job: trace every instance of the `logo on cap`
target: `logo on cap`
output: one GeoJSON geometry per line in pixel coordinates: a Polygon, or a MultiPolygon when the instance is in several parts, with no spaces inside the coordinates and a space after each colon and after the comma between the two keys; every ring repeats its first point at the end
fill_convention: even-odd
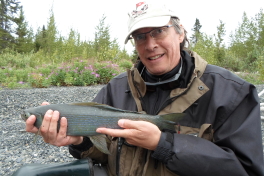
{"type": "Polygon", "coordinates": [[[131,16],[134,18],[135,18],[141,15],[146,13],[148,8],[148,4],[147,4],[144,2],[140,2],[136,4],[136,10],[134,10],[131,12],[131,16]]]}

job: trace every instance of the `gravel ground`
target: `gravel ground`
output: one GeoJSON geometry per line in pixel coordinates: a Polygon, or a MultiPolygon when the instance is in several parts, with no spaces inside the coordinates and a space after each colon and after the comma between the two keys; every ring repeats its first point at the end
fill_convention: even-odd
{"type": "MultiPolygon", "coordinates": [[[[41,89],[26,89],[6,90],[4,89],[0,90],[0,137],[1,135],[0,144],[0,175],[7,176],[11,175],[16,170],[27,163],[48,163],[69,162],[75,160],[68,152],[68,147],[57,147],[44,143],[40,136],[37,139],[35,144],[34,141],[34,134],[24,132],[25,124],[19,117],[21,110],[38,105],[44,101],[47,101],[51,103],[59,103],[80,102],[91,101],[95,96],[102,86],[98,86],[82,87],[57,87],[41,89]]],[[[257,85],[258,93],[264,89],[264,85],[257,85]]],[[[264,121],[262,121],[262,127],[263,143],[264,141],[264,121]]],[[[264,103],[264,95],[261,96],[261,102],[264,103]]],[[[261,116],[264,116],[263,112],[261,116]]]]}

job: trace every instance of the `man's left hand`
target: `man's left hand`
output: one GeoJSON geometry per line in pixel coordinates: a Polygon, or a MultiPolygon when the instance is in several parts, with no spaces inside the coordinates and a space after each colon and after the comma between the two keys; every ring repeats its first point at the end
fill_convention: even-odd
{"type": "Polygon", "coordinates": [[[158,144],[161,134],[161,132],[157,126],[149,122],[143,121],[135,121],[124,119],[122,119],[118,121],[118,125],[125,129],[119,129],[99,128],[95,132],[101,133],[112,136],[113,137],[122,137],[126,139],[126,142],[132,145],[145,148],[151,150],[155,150],[158,144]]]}

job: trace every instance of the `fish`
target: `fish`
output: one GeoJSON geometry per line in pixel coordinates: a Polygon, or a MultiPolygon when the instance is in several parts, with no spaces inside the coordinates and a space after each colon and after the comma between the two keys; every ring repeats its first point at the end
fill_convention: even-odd
{"type": "Polygon", "coordinates": [[[138,112],[119,109],[108,105],[91,102],[79,102],[81,103],[58,104],[53,104],[29,108],[24,110],[21,114],[21,118],[25,121],[32,115],[36,115],[36,120],[34,126],[40,129],[45,114],[48,110],[59,111],[60,113],[60,117],[58,122],[57,131],[59,131],[60,125],[59,121],[61,117],[66,117],[68,125],[67,128],[67,135],[74,136],[88,136],[96,148],[102,152],[106,154],[110,154],[108,149],[105,135],[96,132],[96,129],[102,127],[114,129],[122,129],[118,124],[118,120],[122,119],[126,119],[140,121],[146,121],[154,124],[161,130],[166,130],[164,129],[175,131],[175,126],[180,119],[184,116],[184,113],[175,113],[160,115],[151,115],[138,112]]]}

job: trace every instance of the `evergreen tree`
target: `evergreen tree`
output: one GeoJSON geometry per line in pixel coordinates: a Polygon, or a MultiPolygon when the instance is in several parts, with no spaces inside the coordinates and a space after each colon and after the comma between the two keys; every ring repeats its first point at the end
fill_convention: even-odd
{"type": "Polygon", "coordinates": [[[261,8],[259,13],[255,15],[255,18],[248,18],[246,13],[244,11],[242,18],[242,23],[239,24],[237,29],[235,29],[235,31],[231,33],[230,38],[230,44],[229,51],[240,61],[238,62],[243,64],[243,69],[241,65],[241,70],[247,70],[252,71],[256,69],[257,65],[261,62],[261,58],[263,58],[264,48],[264,19],[263,8],[262,10],[261,8]]]}
{"type": "Polygon", "coordinates": [[[221,21],[223,20],[220,20],[220,24],[221,25],[217,26],[217,35],[215,36],[216,46],[218,48],[222,47],[225,45],[223,44],[225,33],[226,35],[225,24],[221,21]]]}
{"type": "Polygon", "coordinates": [[[46,38],[46,46],[45,51],[50,55],[54,53],[52,52],[54,52],[56,48],[57,34],[57,30],[55,20],[54,14],[52,10],[51,9],[51,14],[49,18],[49,20],[47,25],[46,38]]]}
{"type": "Polygon", "coordinates": [[[242,18],[242,22],[234,32],[234,35],[233,32],[230,36],[230,42],[231,40],[230,46],[230,50],[235,53],[238,57],[242,58],[246,58],[249,52],[253,50],[255,42],[256,42],[256,37],[257,37],[255,33],[254,25],[250,19],[248,18],[246,13],[244,11],[242,18]]]}
{"type": "Polygon", "coordinates": [[[14,39],[13,35],[14,31],[14,27],[12,26],[16,17],[17,12],[19,8],[19,2],[18,2],[15,0],[0,0],[0,51],[8,47],[11,47],[14,42],[14,39]]]}
{"type": "Polygon", "coordinates": [[[137,63],[138,59],[138,54],[135,48],[134,49],[132,55],[132,61],[131,59],[132,63],[136,64],[134,63],[137,63]]]}
{"type": "Polygon", "coordinates": [[[192,29],[193,33],[194,32],[192,36],[191,35],[191,40],[192,44],[194,44],[195,45],[198,41],[200,34],[201,36],[201,31],[200,30],[202,26],[200,23],[199,19],[196,18],[196,20],[193,28],[192,29]]]}
{"type": "Polygon", "coordinates": [[[15,48],[18,52],[22,53],[23,52],[28,52],[32,50],[33,50],[33,42],[32,44],[33,37],[33,33],[32,29],[30,30],[28,30],[28,24],[25,20],[24,11],[23,12],[23,8],[21,5],[20,9],[20,13],[19,17],[15,19],[15,24],[16,22],[17,26],[15,34],[17,35],[16,39],[15,48]]]}
{"type": "Polygon", "coordinates": [[[199,55],[209,63],[212,64],[217,64],[217,61],[216,61],[214,52],[215,48],[215,44],[214,44],[212,36],[209,36],[205,33],[201,33],[198,38],[198,41],[195,46],[192,46],[191,49],[192,50],[198,53],[199,53],[199,55]]]}
{"type": "Polygon", "coordinates": [[[117,52],[119,49],[119,47],[117,43],[117,41],[115,38],[112,42],[111,40],[110,33],[110,26],[105,24],[106,15],[103,15],[95,29],[95,36],[94,45],[95,51],[97,54],[97,58],[100,60],[110,60],[116,57],[117,52]]]}
{"type": "Polygon", "coordinates": [[[257,15],[256,13],[255,19],[255,23],[257,31],[256,30],[257,34],[257,45],[260,46],[264,47],[264,16],[263,9],[260,9],[260,11],[257,15]]]}
{"type": "Polygon", "coordinates": [[[97,52],[103,52],[108,50],[110,44],[111,44],[109,31],[110,29],[109,25],[106,25],[105,22],[106,17],[104,14],[100,20],[99,19],[99,24],[96,26],[95,31],[95,37],[94,44],[96,53],[97,52]]]}
{"type": "Polygon", "coordinates": [[[41,49],[42,49],[46,48],[47,38],[46,40],[46,35],[47,31],[46,30],[45,25],[43,25],[41,30],[39,27],[35,36],[35,50],[38,51],[41,49]]]}
{"type": "Polygon", "coordinates": [[[76,56],[74,55],[76,54],[81,54],[77,52],[78,46],[80,41],[79,40],[79,34],[72,29],[71,29],[68,37],[66,41],[65,42],[65,49],[70,59],[76,56]]]}
{"type": "Polygon", "coordinates": [[[215,52],[215,56],[219,63],[221,63],[224,59],[225,54],[224,50],[225,46],[223,42],[224,41],[224,37],[226,32],[225,28],[225,24],[220,20],[220,24],[221,25],[217,26],[217,35],[215,35],[215,47],[216,45],[215,52]]]}

